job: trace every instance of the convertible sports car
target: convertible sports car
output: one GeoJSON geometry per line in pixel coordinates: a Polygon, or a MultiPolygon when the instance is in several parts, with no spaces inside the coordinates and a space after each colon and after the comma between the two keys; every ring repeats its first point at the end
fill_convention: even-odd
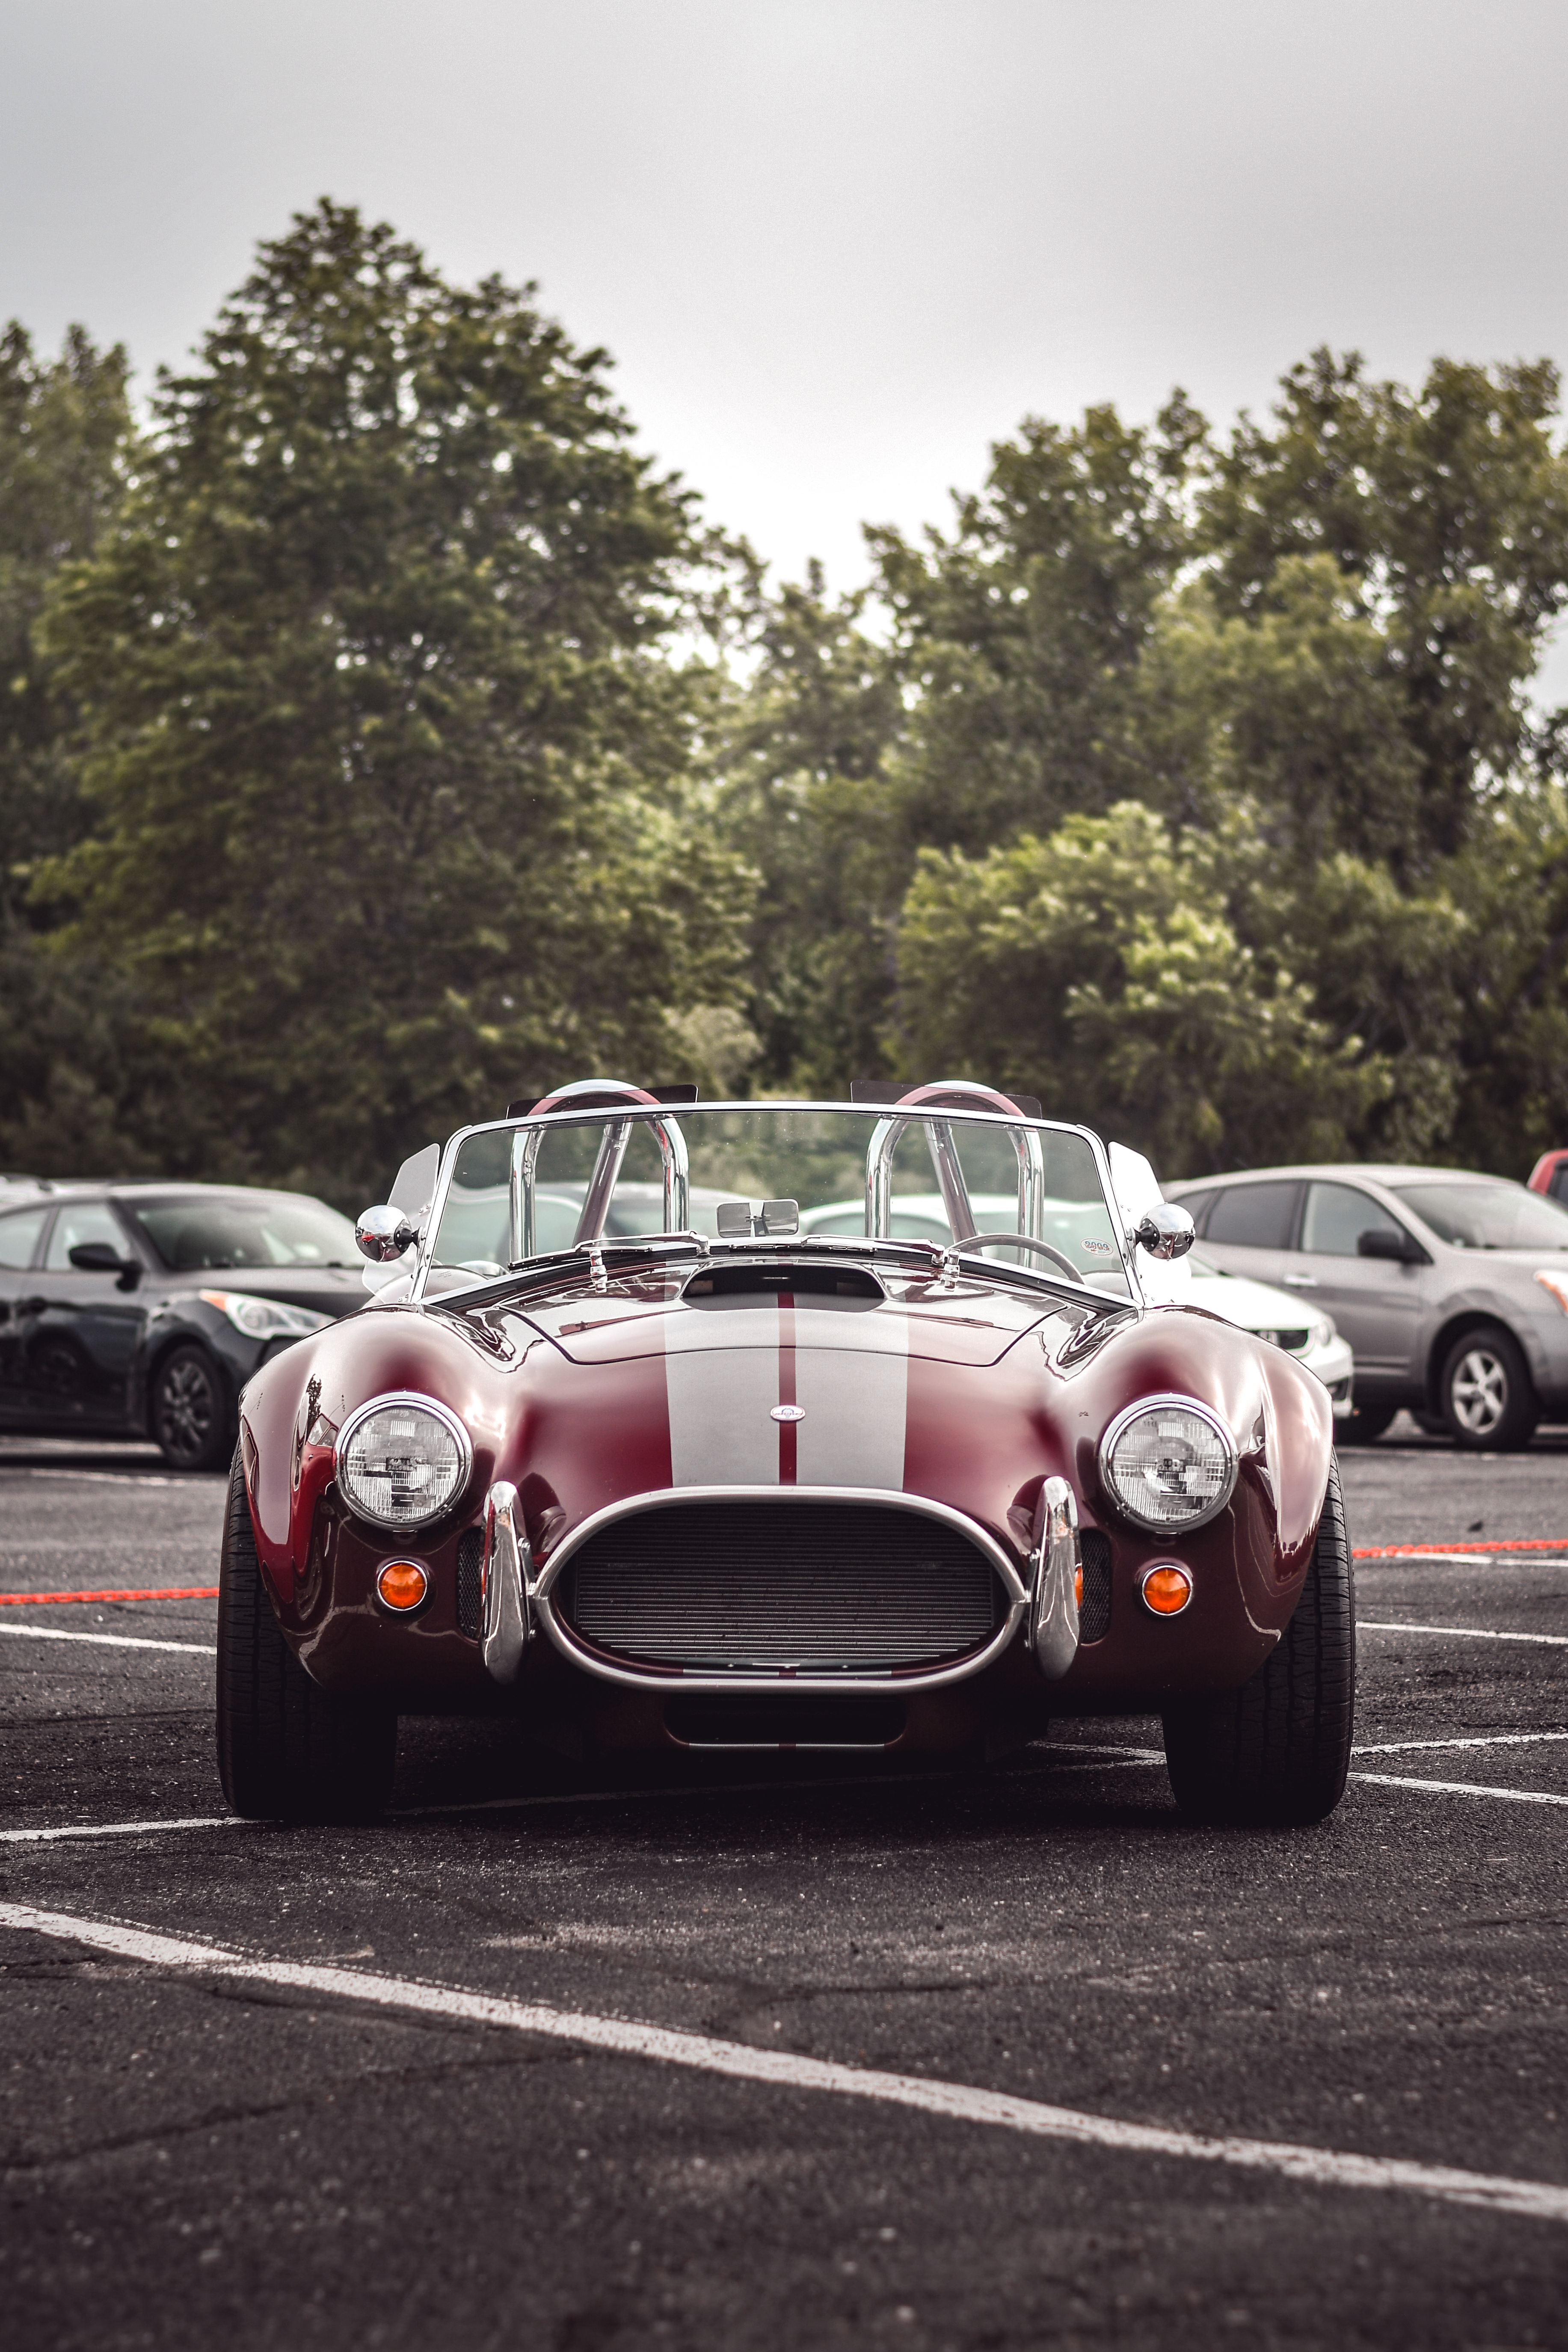
{"type": "Polygon", "coordinates": [[[568,1753],[817,1748],[995,1758],[1078,1714],[1159,1713],[1176,1802],[1195,1818],[1287,1824],[1321,1820],[1343,1792],[1353,1712],[1353,1598],[1326,1389],[1286,1351],[1172,1297],[1193,1226],[1136,1157],[969,1081],[913,1089],[894,1102],[697,1104],[616,1081],[585,1080],[419,1154],[357,1228],[373,1303],[268,1361],[244,1390],[221,1564],[217,1721],[222,1782],[235,1810],[257,1817],[358,1819],[388,1801],[399,1713],[508,1712],[529,1735],[568,1753]],[[945,1233],[900,1234],[900,1201],[931,1196],[933,1178],[945,1233]],[[859,1231],[813,1230],[813,1210],[864,1199],[859,1231]]]}

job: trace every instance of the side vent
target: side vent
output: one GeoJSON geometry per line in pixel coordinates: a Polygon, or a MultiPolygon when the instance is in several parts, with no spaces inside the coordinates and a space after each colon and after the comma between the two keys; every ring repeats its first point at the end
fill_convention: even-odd
{"type": "Polygon", "coordinates": [[[1110,1626],[1111,1593],[1111,1559],[1110,1539],[1102,1530],[1085,1528],[1080,1538],[1083,1576],[1083,1595],[1079,1616],[1079,1639],[1085,1644],[1103,1639],[1110,1626]]]}
{"type": "Polygon", "coordinates": [[[481,1575],[484,1540],[483,1528],[476,1526],[464,1531],[458,1540],[457,1559],[457,1613],[458,1628],[463,1634],[477,1641],[481,1632],[481,1575]]]}

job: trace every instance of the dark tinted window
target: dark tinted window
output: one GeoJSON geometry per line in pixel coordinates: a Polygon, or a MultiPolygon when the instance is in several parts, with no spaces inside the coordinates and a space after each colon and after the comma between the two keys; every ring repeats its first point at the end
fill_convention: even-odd
{"type": "Polygon", "coordinates": [[[198,1195],[163,1201],[141,1199],[127,1204],[164,1265],[176,1269],[352,1265],[360,1263],[351,1222],[310,1196],[239,1192],[232,1195],[198,1195]]]}
{"type": "Polygon", "coordinates": [[[1552,1171],[1548,1184],[1548,1196],[1555,1200],[1568,1201],[1568,1160],[1563,1160],[1552,1171]]]}
{"type": "Polygon", "coordinates": [[[1357,1188],[1335,1183],[1313,1183],[1309,1189],[1300,1245],[1304,1252],[1351,1257],[1358,1255],[1360,1234],[1369,1231],[1385,1232],[1403,1237],[1404,1230],[1394,1218],[1357,1188]]]}
{"type": "Polygon", "coordinates": [[[1206,1216],[1219,1195],[1215,1190],[1193,1191],[1183,1188],[1177,1188],[1166,1196],[1187,1209],[1194,1219],[1195,1231],[1200,1234],[1204,1234],[1206,1216]]]}
{"type": "Polygon", "coordinates": [[[1209,1242],[1280,1250],[1290,1247],[1300,1185],[1293,1181],[1275,1181],[1226,1187],[1218,1196],[1204,1227],[1204,1237],[1209,1242]]]}

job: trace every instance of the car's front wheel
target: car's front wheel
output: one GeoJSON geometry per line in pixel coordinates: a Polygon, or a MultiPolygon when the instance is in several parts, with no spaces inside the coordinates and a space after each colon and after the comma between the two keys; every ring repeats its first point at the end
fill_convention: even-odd
{"type": "Polygon", "coordinates": [[[1522,1351],[1510,1333],[1500,1326],[1482,1326],[1464,1335],[1447,1353],[1439,1383],[1439,1402],[1444,1423],[1455,1444],[1466,1450],[1510,1451],[1529,1444],[1539,1420],[1539,1408],[1522,1351]]]}
{"type": "Polygon", "coordinates": [[[1305,1825],[1325,1818],[1339,1802],[1346,1784],[1354,1707],[1354,1604],[1352,1567],[1337,1464],[1332,1464],[1313,1557],[1290,1622],[1262,1668],[1238,1691],[1173,1709],[1164,1717],[1164,1743],[1170,1787],[1183,1813],[1202,1821],[1272,1826],[1305,1825]]]}
{"type": "Polygon", "coordinates": [[[150,1416],[152,1433],[170,1465],[182,1471],[195,1472],[219,1468],[227,1453],[229,1442],[228,1410],[221,1377],[206,1349],[194,1343],[174,1348],[159,1366],[153,1383],[150,1416]]]}
{"type": "Polygon", "coordinates": [[[236,1812],[251,1819],[345,1822],[373,1818],[384,1811],[391,1796],[398,1720],[392,1710],[338,1699],[316,1685],[294,1657],[280,1632],[262,1582],[238,1450],[232,1465],[220,1570],[216,1726],[220,1776],[225,1797],[236,1812]]]}

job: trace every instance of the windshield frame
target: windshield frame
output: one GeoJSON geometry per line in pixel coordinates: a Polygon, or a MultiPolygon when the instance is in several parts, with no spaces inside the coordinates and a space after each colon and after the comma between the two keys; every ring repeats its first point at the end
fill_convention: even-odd
{"type": "MultiPolygon", "coordinates": [[[[1127,1300],[1034,1266],[1013,1265],[982,1258],[957,1237],[952,1246],[963,1255],[965,1271],[984,1270],[1000,1279],[1089,1297],[1103,1307],[1142,1310],[1147,1304],[1136,1267],[1134,1247],[1113,1184],[1106,1149],[1099,1135],[1080,1125],[952,1104],[864,1104],[808,1097],[650,1105],[630,1102],[565,1108],[536,1116],[476,1122],[456,1131],[446,1143],[408,1292],[411,1301],[425,1301],[429,1276],[436,1270],[435,1247],[460,1153],[470,1138],[506,1131],[538,1135],[575,1127],[599,1128],[608,1140],[615,1125],[635,1121],[656,1129],[667,1155],[668,1129],[675,1128],[673,1156],[684,1177],[683,1118],[718,1114],[828,1113],[851,1115],[866,1123],[868,1167],[895,1122],[897,1134],[919,1121],[936,1130],[973,1124],[1008,1133],[1023,1171],[1038,1155],[1037,1136],[1069,1136],[1089,1146],[1130,1294],[1127,1300]]],[[[429,1303],[459,1307],[472,1289],[493,1298],[504,1284],[526,1280],[531,1269],[584,1263],[590,1249],[604,1254],[628,1249],[650,1255],[660,1241],[729,1256],[752,1252],[773,1256],[795,1247],[817,1257],[838,1250],[849,1256],[884,1249],[891,1255],[941,1257],[939,1246],[858,1234],[716,1240],[686,1228],[667,1234],[604,1238],[521,1260],[501,1276],[474,1275],[471,1284],[437,1293],[429,1303]]],[[[524,1219],[516,1178],[521,1155],[513,1151],[513,1234],[521,1238],[524,1219]]],[[[1020,1199],[1038,1200],[1038,1186],[1021,1181],[1020,1199]]]]}

